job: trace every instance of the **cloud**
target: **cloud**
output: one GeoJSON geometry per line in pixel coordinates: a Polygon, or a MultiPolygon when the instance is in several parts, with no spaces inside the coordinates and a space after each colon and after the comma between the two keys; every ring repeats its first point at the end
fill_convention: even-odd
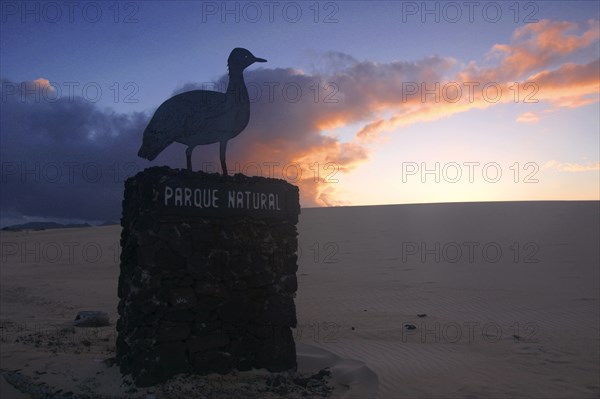
{"type": "MultiPolygon", "coordinates": [[[[415,62],[398,61],[386,64],[355,60],[351,57],[337,53],[329,53],[335,67],[343,65],[344,69],[330,74],[308,73],[290,68],[251,68],[244,73],[251,100],[251,118],[247,129],[228,144],[228,165],[231,172],[241,172],[286,179],[301,188],[302,206],[328,206],[349,203],[337,197],[340,177],[369,159],[369,147],[362,140],[343,141],[328,132],[335,127],[370,120],[389,107],[399,108],[404,80],[437,79],[439,71],[445,71],[454,65],[454,60],[432,57],[415,62]]],[[[3,82],[4,109],[0,129],[2,133],[2,157],[8,169],[2,172],[7,187],[2,194],[2,212],[85,219],[115,219],[120,214],[120,199],[123,179],[151,164],[136,157],[143,131],[151,113],[121,114],[101,109],[79,97],[54,99],[43,92],[50,85],[47,78],[29,82],[3,82]],[[56,180],[43,176],[58,164],[61,177],[56,180]],[[82,173],[90,174],[99,169],[103,177],[92,184],[93,177],[81,177],[82,173]],[[115,167],[128,170],[115,178],[108,178],[115,167]],[[73,181],[69,181],[71,172],[77,174],[73,181]],[[31,167],[35,172],[26,175],[31,167]]],[[[213,146],[200,146],[194,151],[193,162],[196,169],[219,172],[218,150],[213,146]]],[[[155,163],[184,167],[184,146],[173,144],[157,157],[155,163]]],[[[173,94],[196,89],[215,89],[224,92],[229,77],[224,76],[212,85],[190,83],[174,90],[173,94]]]]}
{"type": "Polygon", "coordinates": [[[516,120],[517,122],[529,124],[537,123],[539,121],[539,117],[538,114],[531,112],[525,112],[518,116],[516,120]]]}
{"type": "MultiPolygon", "coordinates": [[[[283,178],[300,187],[302,204],[306,206],[320,206],[333,204],[331,200],[324,202],[322,194],[326,189],[331,197],[337,186],[333,179],[326,180],[327,176],[349,172],[370,158],[368,149],[359,143],[342,141],[326,133],[324,126],[342,125],[368,117],[369,110],[347,105],[340,97],[338,83],[325,76],[305,73],[291,68],[263,69],[248,69],[245,73],[245,79],[251,101],[251,116],[249,124],[242,134],[230,141],[228,145],[228,166],[234,171],[283,178]]],[[[209,147],[198,147],[194,153],[194,163],[211,162],[214,170],[219,170],[216,149],[209,147]]],[[[224,91],[229,80],[225,75],[213,85],[189,84],[176,90],[173,94],[188,90],[214,88],[224,91]]]]}
{"type": "MultiPolygon", "coordinates": [[[[2,80],[3,113],[0,121],[2,169],[1,211],[5,218],[9,216],[14,220],[16,215],[93,220],[119,219],[124,179],[153,164],[136,157],[142,134],[151,113],[120,114],[110,110],[103,110],[79,97],[59,98],[50,97],[44,91],[49,85],[47,78],[20,83],[2,80]]],[[[349,115],[335,98],[334,88],[327,89],[328,82],[321,76],[305,75],[295,69],[247,70],[246,79],[252,99],[252,117],[248,127],[241,135],[230,142],[228,150],[229,171],[283,178],[300,186],[303,207],[340,204],[333,199],[338,177],[368,159],[368,150],[357,143],[344,142],[323,133],[321,124],[340,115],[349,115]]],[[[216,146],[200,146],[194,153],[194,169],[220,171],[216,146]]],[[[184,147],[174,143],[162,153],[154,163],[184,167],[184,147]]],[[[196,89],[200,85],[188,84],[174,92],[196,89]]],[[[218,88],[226,87],[227,77],[215,82],[218,88]]]]}
{"type": "MultiPolygon", "coordinates": [[[[441,57],[426,59],[414,64],[414,69],[407,63],[381,65],[371,64],[360,66],[361,70],[369,75],[369,85],[358,85],[359,79],[352,79],[350,83],[360,87],[362,91],[362,97],[370,99],[369,105],[361,108],[369,109],[374,116],[357,133],[357,138],[366,142],[375,141],[381,133],[416,123],[444,118],[474,109],[485,109],[499,104],[548,102],[554,108],[574,108],[597,102],[600,82],[598,71],[600,67],[598,57],[584,65],[566,61],[576,53],[597,44],[599,37],[598,21],[588,21],[587,26],[580,29],[577,23],[543,20],[536,24],[529,24],[516,30],[510,44],[495,44],[488,54],[488,64],[484,67],[475,62],[471,62],[459,68],[458,72],[451,74],[457,63],[453,59],[441,57]],[[381,118],[384,113],[393,115],[381,118]]],[[[533,121],[532,115],[524,113],[518,122],[533,121]]]]}
{"type": "Polygon", "coordinates": [[[554,160],[550,160],[542,166],[542,170],[552,169],[563,172],[581,172],[596,171],[600,170],[600,162],[590,163],[586,164],[568,163],[562,163],[558,161],[554,160]]]}
{"type": "Polygon", "coordinates": [[[574,108],[589,104],[598,101],[598,94],[600,91],[600,79],[598,73],[600,69],[600,58],[585,64],[565,63],[558,68],[553,70],[545,70],[529,77],[529,81],[534,82],[539,89],[535,96],[541,100],[546,100],[556,107],[561,107],[574,108]]]}
{"type": "MultiPolygon", "coordinates": [[[[433,56],[414,61],[399,60],[383,63],[358,59],[350,55],[332,51],[314,56],[315,62],[310,71],[287,68],[249,68],[244,74],[251,99],[251,118],[247,129],[227,146],[229,170],[285,179],[301,187],[302,206],[338,205],[349,204],[340,194],[339,178],[369,160],[373,146],[385,138],[382,134],[405,126],[446,118],[475,109],[483,109],[513,102],[546,102],[552,109],[577,107],[598,102],[600,61],[595,53],[592,61],[573,63],[572,59],[598,42],[598,21],[591,21],[583,27],[574,23],[543,20],[517,29],[508,44],[496,44],[489,51],[484,65],[474,62],[463,64],[451,57],[433,56]],[[353,137],[336,137],[336,127],[358,126],[353,137]]],[[[2,111],[0,123],[3,188],[0,193],[3,213],[97,220],[118,218],[124,178],[152,164],[166,164],[182,168],[185,164],[184,149],[181,144],[172,144],[151,164],[136,157],[142,133],[152,113],[123,114],[101,109],[79,97],[57,98],[49,79],[39,78],[28,82],[2,81],[2,111]],[[95,169],[102,176],[92,183],[95,169]],[[61,175],[57,180],[51,176],[57,170],[61,175]]],[[[218,148],[211,145],[196,148],[193,160],[196,169],[219,171],[218,148]]],[[[197,89],[225,90],[228,78],[224,75],[212,85],[190,83],[175,89],[174,93],[197,89]]],[[[539,118],[535,112],[524,112],[516,120],[521,123],[535,123],[539,118]]],[[[557,163],[551,167],[572,171],[577,167],[557,163]]]]}
{"type": "Polygon", "coordinates": [[[587,48],[599,39],[599,27],[597,21],[588,21],[588,29],[578,34],[579,27],[575,22],[561,21],[541,20],[537,23],[527,24],[515,30],[511,44],[498,44],[493,47],[490,53],[499,57],[501,61],[502,70],[505,77],[518,78],[548,67],[581,49],[587,48]]]}
{"type": "Polygon", "coordinates": [[[14,215],[94,220],[119,219],[122,196],[123,180],[141,167],[135,160],[135,152],[142,130],[147,122],[148,116],[142,113],[122,114],[102,110],[79,97],[64,98],[46,97],[47,79],[39,79],[29,82],[17,83],[2,79],[2,112],[0,123],[1,190],[0,199],[2,216],[14,215]]]}

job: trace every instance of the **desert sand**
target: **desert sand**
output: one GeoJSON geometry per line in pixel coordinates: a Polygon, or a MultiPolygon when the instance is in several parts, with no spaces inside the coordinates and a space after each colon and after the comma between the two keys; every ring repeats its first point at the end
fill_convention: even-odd
{"type": "MultiPolygon", "coordinates": [[[[302,209],[299,226],[299,285],[296,302],[299,327],[295,331],[300,372],[307,376],[327,366],[331,371],[332,398],[597,398],[600,394],[600,261],[599,248],[600,202],[594,201],[578,202],[533,202],[426,204],[302,209]]],[[[114,356],[120,226],[17,232],[1,232],[0,297],[2,398],[44,397],[43,390],[61,395],[70,392],[101,397],[177,397],[177,390],[185,397],[229,397],[302,397],[302,389],[291,392],[277,391],[268,372],[260,369],[234,375],[177,379],[158,388],[135,390],[106,360],[114,356]],[[92,329],[73,328],[72,321],[79,310],[103,310],[111,315],[111,326],[92,329]],[[13,386],[31,389],[27,395],[18,393],[13,386]],[[39,384],[37,393],[32,391],[32,383],[39,384]]]]}

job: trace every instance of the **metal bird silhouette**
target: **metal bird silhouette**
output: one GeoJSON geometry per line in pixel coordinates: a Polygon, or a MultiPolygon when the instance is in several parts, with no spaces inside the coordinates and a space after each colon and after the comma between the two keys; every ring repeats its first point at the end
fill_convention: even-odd
{"type": "Polygon", "coordinates": [[[143,134],[143,141],[137,156],[150,160],[156,159],[157,155],[173,142],[177,142],[187,145],[186,153],[187,169],[192,170],[191,157],[194,146],[220,142],[220,159],[223,175],[227,175],[226,157],[227,141],[241,133],[248,124],[250,115],[250,105],[248,93],[243,76],[243,70],[256,62],[266,62],[266,60],[255,56],[248,50],[241,48],[234,48],[230,54],[228,60],[229,81],[226,93],[202,90],[195,90],[181,93],[172,97],[161,104],[154,114],[143,134]]]}

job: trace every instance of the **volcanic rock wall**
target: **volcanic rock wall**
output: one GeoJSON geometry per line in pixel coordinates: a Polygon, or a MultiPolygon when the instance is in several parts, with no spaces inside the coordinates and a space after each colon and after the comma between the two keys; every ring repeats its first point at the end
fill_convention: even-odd
{"type": "Polygon", "coordinates": [[[121,224],[121,260],[118,293],[120,299],[117,346],[117,361],[123,374],[131,374],[138,386],[150,386],[183,372],[204,374],[211,372],[227,373],[233,369],[267,368],[270,372],[296,368],[296,353],[291,328],[297,326],[294,298],[297,287],[297,222],[300,211],[298,188],[282,180],[240,175],[225,177],[218,175],[159,167],[144,170],[126,181],[121,224]]]}

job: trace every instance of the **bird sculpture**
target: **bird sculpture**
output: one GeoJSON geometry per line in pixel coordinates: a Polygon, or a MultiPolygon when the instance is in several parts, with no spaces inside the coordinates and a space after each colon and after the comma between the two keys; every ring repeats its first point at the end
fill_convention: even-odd
{"type": "Polygon", "coordinates": [[[220,159],[223,175],[227,177],[226,154],[227,144],[229,140],[240,134],[248,124],[250,115],[250,105],[248,92],[243,77],[243,70],[256,62],[266,62],[266,60],[255,56],[248,50],[241,48],[234,48],[230,54],[228,60],[229,81],[226,93],[202,90],[187,91],[174,96],[162,103],[154,114],[143,134],[143,142],[137,155],[151,161],[171,143],[176,142],[187,145],[186,153],[187,169],[192,170],[191,156],[194,148],[198,145],[220,143],[220,159]]]}

